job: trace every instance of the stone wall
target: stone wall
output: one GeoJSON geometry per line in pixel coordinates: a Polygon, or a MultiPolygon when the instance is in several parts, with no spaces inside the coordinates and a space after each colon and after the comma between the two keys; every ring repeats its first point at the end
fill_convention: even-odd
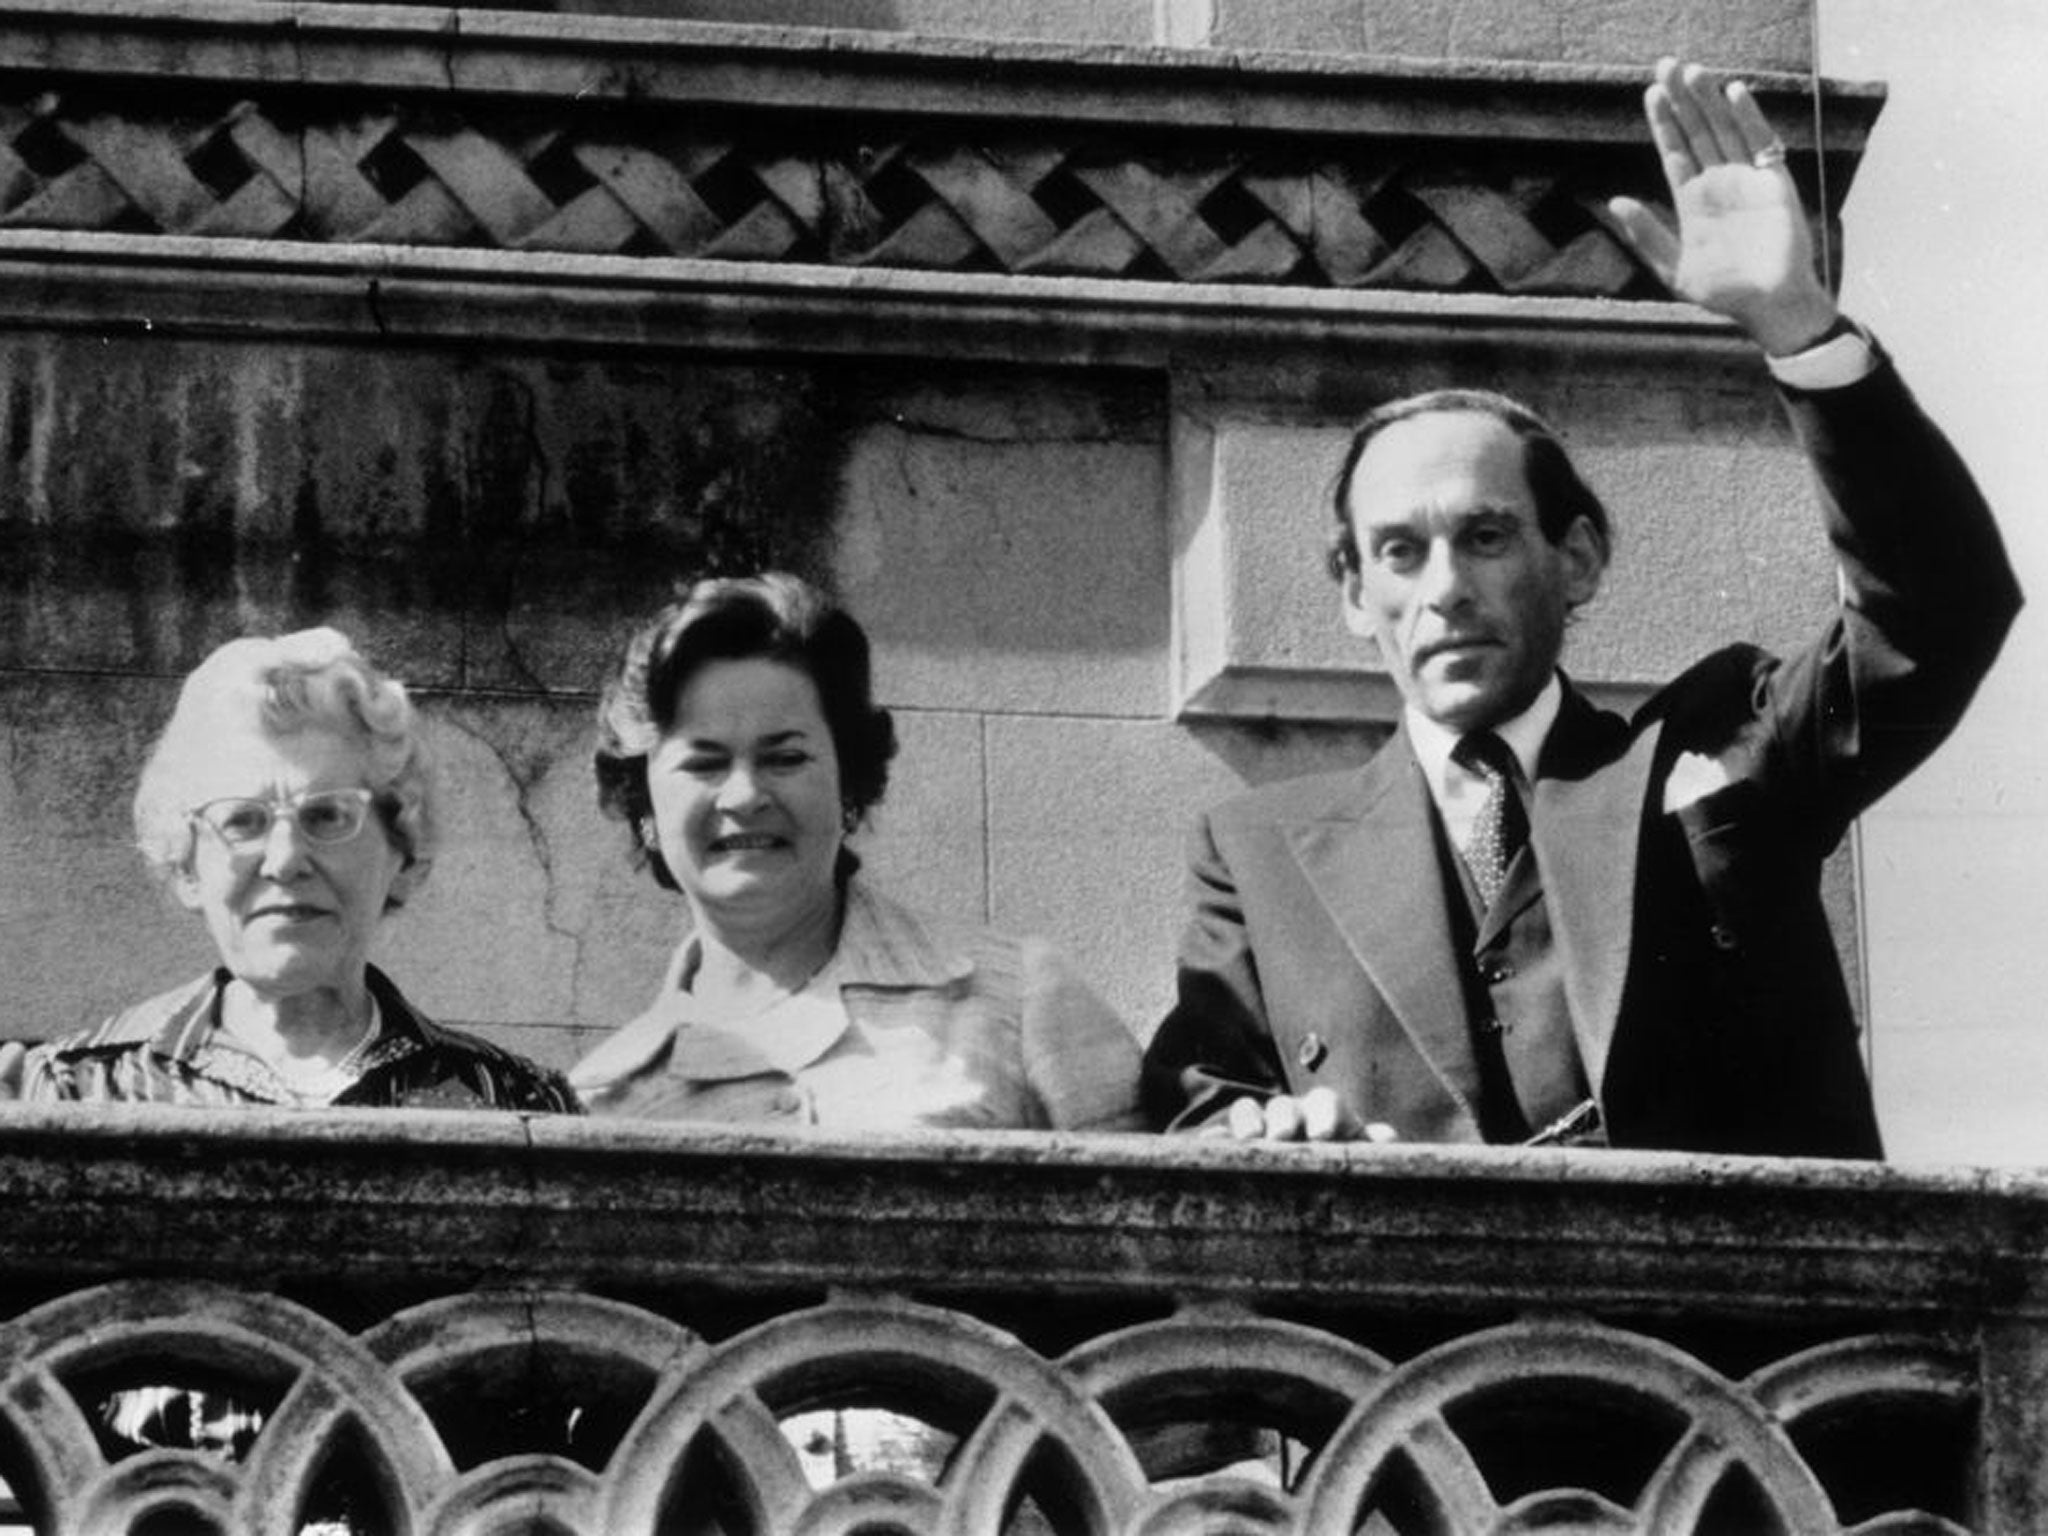
{"type": "Polygon", "coordinates": [[[572,14],[651,17],[775,25],[810,25],[980,37],[1212,46],[1237,50],[1288,50],[1441,59],[1512,59],[1588,63],[1646,61],[1670,51],[1735,68],[1801,70],[1810,66],[1814,41],[1807,11],[1775,0],[1690,0],[1653,6],[1604,0],[1525,0],[1521,4],[1447,3],[1443,0],[552,0],[527,0],[532,7],[572,14]]]}
{"type": "MultiPolygon", "coordinates": [[[[14,984],[0,1034],[75,1028],[208,963],[201,929],[152,890],[127,843],[126,795],[179,676],[223,638],[325,621],[347,629],[425,699],[451,793],[450,845],[419,900],[390,924],[382,959],[420,1004],[562,1062],[641,1004],[678,932],[681,905],[626,868],[621,831],[596,817],[588,768],[594,690],[630,623],[692,574],[780,563],[829,581],[868,624],[904,745],[890,794],[858,844],[875,874],[913,901],[1056,937],[1141,1032],[1165,1005],[1181,908],[1181,843],[1196,808],[1246,783],[1357,759],[1385,732],[1393,694],[1343,631],[1320,562],[1324,498],[1346,420],[1379,399],[1455,378],[1516,391],[1559,421],[1618,514],[1621,560],[1567,659],[1593,691],[1623,702],[1718,640],[1795,641],[1831,597],[1825,549],[1760,366],[1723,328],[1661,299],[1601,221],[1600,197],[1657,185],[1638,120],[1640,7],[1577,7],[1544,61],[1598,46],[1613,65],[1473,61],[1418,10],[1374,13],[1438,62],[831,33],[632,18],[301,9],[194,3],[156,8],[0,7],[0,378],[0,931],[14,984]]],[[[1806,180],[1840,199],[1878,95],[1840,87],[1817,147],[1799,81],[1764,85],[1806,180]]],[[[1265,46],[1378,47],[1347,11],[1217,9],[1205,37],[1265,46]]],[[[1687,11],[1738,62],[1802,64],[1793,6],[1687,11]]]]}

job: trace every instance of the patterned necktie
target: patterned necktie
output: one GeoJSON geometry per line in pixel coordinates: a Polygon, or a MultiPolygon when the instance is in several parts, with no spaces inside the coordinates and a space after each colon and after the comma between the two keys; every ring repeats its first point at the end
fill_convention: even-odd
{"type": "Polygon", "coordinates": [[[1517,769],[1511,748],[1495,733],[1481,730],[1462,737],[1453,750],[1451,758],[1485,784],[1487,790],[1463,856],[1485,905],[1490,907],[1498,896],[1516,856],[1528,840],[1528,821],[1517,785],[1517,769]]]}

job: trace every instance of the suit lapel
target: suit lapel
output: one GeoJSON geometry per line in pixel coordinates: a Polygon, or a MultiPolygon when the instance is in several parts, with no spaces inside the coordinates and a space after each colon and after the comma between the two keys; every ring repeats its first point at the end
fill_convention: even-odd
{"type": "Polygon", "coordinates": [[[1428,788],[1403,730],[1365,765],[1357,804],[1285,828],[1291,850],[1338,932],[1413,1044],[1459,1105],[1475,1115],[1480,1090],[1463,999],[1449,937],[1451,931],[1428,788]]]}
{"type": "Polygon", "coordinates": [[[1633,737],[1621,718],[1598,711],[1568,685],[1564,706],[1545,746],[1535,788],[1532,835],[1579,1046],[1591,1087],[1599,1092],[1618,1017],[1630,959],[1636,882],[1644,812],[1659,729],[1654,726],[1633,737]]]}

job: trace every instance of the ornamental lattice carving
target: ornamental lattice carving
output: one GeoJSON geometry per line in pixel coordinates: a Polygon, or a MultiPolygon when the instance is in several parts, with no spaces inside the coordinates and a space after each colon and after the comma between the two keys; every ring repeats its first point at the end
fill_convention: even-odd
{"type": "Polygon", "coordinates": [[[1200,1308],[1104,1333],[1052,1359],[971,1315],[894,1298],[848,1296],[774,1315],[715,1339],[638,1306],[565,1292],[474,1293],[414,1305],[354,1333],[286,1299],[203,1283],[125,1282],[61,1297],[0,1325],[0,1463],[18,1491],[39,1490],[48,1531],[101,1533],[173,1513],[235,1532],[290,1531],[350,1476],[369,1490],[368,1527],[436,1536],[531,1529],[609,1536],[682,1529],[785,1533],[1198,1532],[1684,1533],[1713,1530],[1962,1532],[1958,1513],[1914,1508],[1896,1461],[1929,1460],[1935,1486],[1964,1487],[1975,1404],[1970,1361],[1935,1339],[1900,1334],[1837,1338],[1733,1377],[1670,1341],[1585,1320],[1525,1320],[1453,1336],[1396,1358],[1329,1332],[1232,1308],[1200,1308]],[[93,1430],[96,1404],[121,1385],[199,1379],[259,1407],[265,1423],[240,1461],[160,1448],[110,1462],[93,1430]],[[915,1417],[892,1455],[875,1427],[904,1424],[867,1409],[915,1417]],[[835,1441],[820,1472],[819,1436],[835,1441]]]}
{"type": "Polygon", "coordinates": [[[1128,143],[1074,130],[938,129],[926,123],[891,134],[880,118],[753,119],[662,111],[495,108],[474,98],[433,105],[223,100],[163,113],[52,92],[0,100],[0,227],[459,247],[1156,281],[1617,297],[1662,297],[1604,220],[1606,195],[1640,192],[1647,155],[1583,151],[1563,170],[1528,147],[1488,150],[1392,139],[1259,145],[1209,134],[1128,143]]]}

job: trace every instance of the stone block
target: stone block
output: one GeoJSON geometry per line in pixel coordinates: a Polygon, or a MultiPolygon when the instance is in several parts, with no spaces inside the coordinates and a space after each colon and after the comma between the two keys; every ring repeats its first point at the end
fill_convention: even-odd
{"type": "Polygon", "coordinates": [[[894,712],[899,745],[886,796],[851,842],[863,861],[863,872],[889,893],[921,911],[985,922],[989,915],[985,729],[982,718],[974,714],[929,712],[898,708],[894,712]]]}
{"type": "Polygon", "coordinates": [[[134,787],[151,741],[171,703],[171,689],[156,679],[0,673],[0,870],[0,961],[10,979],[0,1017],[0,1037],[45,1037],[87,1027],[116,1010],[198,975],[213,963],[213,949],[200,922],[157,884],[135,847],[131,810],[134,787]]]}
{"type": "Polygon", "coordinates": [[[1154,0],[557,0],[552,8],[566,14],[611,15],[778,26],[815,26],[970,37],[1075,42],[1148,43],[1153,41],[1154,0]]]}
{"type": "Polygon", "coordinates": [[[1198,422],[1184,418],[1175,422],[1173,515],[1178,568],[1175,590],[1175,706],[1182,713],[1336,719],[1386,711],[1387,701],[1366,691],[1358,641],[1343,627],[1340,590],[1325,572],[1322,553],[1333,521],[1329,497],[1346,439],[1342,428],[1243,421],[1198,422]]]}
{"type": "Polygon", "coordinates": [[[1675,53],[1727,68],[1804,71],[1814,57],[1811,20],[1806,7],[1780,0],[1687,0],[1651,6],[1631,0],[1529,0],[1525,3],[1446,3],[1442,0],[1215,0],[1214,46],[1248,50],[1281,49],[1458,60],[1515,60],[1648,65],[1662,53],[1675,53]]]}
{"type": "Polygon", "coordinates": [[[1608,506],[1617,532],[1616,556],[1597,599],[1585,609],[1567,643],[1566,665],[1590,679],[1651,684],[1665,680],[1717,646],[1745,640],[1782,653],[1806,641],[1827,621],[1836,591],[1833,559],[1822,530],[1808,465],[1782,431],[1756,441],[1703,440],[1583,444],[1576,454],[1583,474],[1608,506]]]}
{"type": "Polygon", "coordinates": [[[1106,721],[1056,717],[994,717],[989,722],[989,813],[991,919],[999,928],[1045,936],[1060,945],[1085,975],[1141,1034],[1148,1033],[1171,1002],[1175,949],[1186,914],[1185,859],[1188,837],[1200,810],[1250,784],[1363,760],[1365,743],[1356,732],[1285,728],[1264,732],[1189,730],[1162,722],[1106,721]]]}
{"type": "Polygon", "coordinates": [[[909,707],[1149,716],[1164,712],[1165,700],[1157,659],[1165,644],[1168,612],[1161,414],[1156,389],[1112,383],[1079,387],[1055,378],[964,376],[921,382],[876,375],[873,402],[848,444],[834,564],[840,591],[875,643],[877,668],[891,700],[909,707]]]}
{"type": "Polygon", "coordinates": [[[434,701],[429,743],[436,760],[443,839],[433,870],[412,903],[387,919],[381,950],[395,980],[427,1013],[451,1022],[577,1022],[594,887],[601,883],[606,853],[623,865],[624,834],[597,815],[589,765],[590,709],[562,701],[467,699],[434,701]]]}

